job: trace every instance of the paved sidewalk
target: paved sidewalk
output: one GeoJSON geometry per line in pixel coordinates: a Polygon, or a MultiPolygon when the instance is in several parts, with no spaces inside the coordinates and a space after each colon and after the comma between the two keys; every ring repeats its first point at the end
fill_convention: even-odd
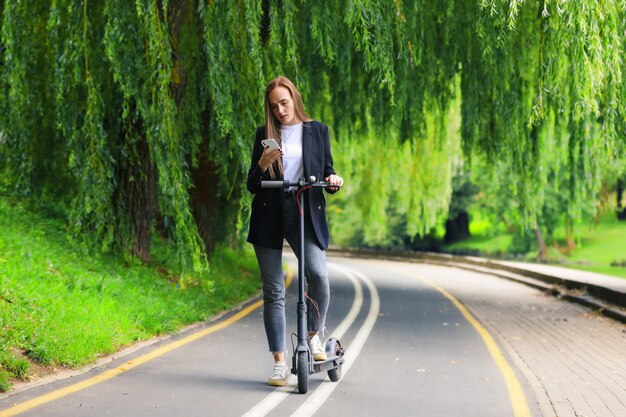
{"type": "Polygon", "coordinates": [[[544,274],[561,278],[565,281],[569,281],[587,285],[591,285],[605,287],[621,293],[624,297],[624,301],[626,301],[626,279],[602,274],[578,270],[574,269],[551,265],[522,262],[500,261],[492,261],[497,263],[544,274]]]}
{"type": "Polygon", "coordinates": [[[463,258],[462,262],[466,261],[474,265],[480,265],[484,268],[500,269],[514,275],[506,278],[524,282],[533,286],[541,288],[558,296],[594,309],[609,317],[626,323],[626,279],[590,272],[562,267],[553,265],[521,262],[491,260],[482,258],[463,258]],[[525,277],[521,279],[516,274],[525,277]]]}

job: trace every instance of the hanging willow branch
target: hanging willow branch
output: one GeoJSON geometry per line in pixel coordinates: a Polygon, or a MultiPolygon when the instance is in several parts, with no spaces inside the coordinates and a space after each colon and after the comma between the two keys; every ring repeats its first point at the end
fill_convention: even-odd
{"type": "Polygon", "coordinates": [[[181,263],[199,268],[206,264],[206,250],[215,241],[233,241],[245,227],[247,200],[240,197],[254,130],[263,123],[263,89],[269,79],[282,73],[292,78],[301,89],[308,112],[331,127],[337,169],[346,177],[347,188],[331,199],[333,230],[345,242],[389,242],[399,233],[426,234],[447,211],[453,174],[465,156],[482,155],[511,189],[522,223],[533,225],[542,205],[545,184],[556,179],[565,184],[570,217],[580,216],[582,201],[593,199],[599,183],[601,168],[625,156],[626,90],[623,83],[626,10],[624,2],[541,0],[410,1],[406,0],[167,0],[2,1],[0,89],[0,166],[5,190],[37,199],[52,193],[71,207],[67,216],[76,234],[93,233],[102,246],[128,250],[155,224],[180,250],[181,263]],[[238,228],[230,213],[241,207],[238,228]]]}

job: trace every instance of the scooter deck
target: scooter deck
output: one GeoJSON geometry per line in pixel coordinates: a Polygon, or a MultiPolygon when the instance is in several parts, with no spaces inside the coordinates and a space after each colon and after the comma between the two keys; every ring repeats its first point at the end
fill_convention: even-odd
{"type": "Polygon", "coordinates": [[[338,368],[345,363],[345,359],[341,356],[332,356],[323,361],[317,361],[313,362],[314,373],[320,372],[324,372],[329,370],[338,368]]]}

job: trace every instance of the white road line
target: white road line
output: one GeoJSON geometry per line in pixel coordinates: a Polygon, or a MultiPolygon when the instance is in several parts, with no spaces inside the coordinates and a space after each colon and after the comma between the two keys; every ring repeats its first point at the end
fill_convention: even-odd
{"type": "MultiPolygon", "coordinates": [[[[343,379],[358,356],[366,341],[378,317],[380,309],[380,299],[376,288],[370,279],[357,271],[334,264],[334,268],[341,271],[346,275],[351,276],[351,272],[363,281],[367,286],[371,295],[371,303],[368,315],[364,323],[346,351],[346,353],[344,357],[346,361],[342,367],[342,379],[343,379]]],[[[329,383],[321,384],[292,415],[292,417],[305,417],[312,416],[324,403],[332,393],[341,381],[341,380],[336,383],[329,383]]]]}
{"type": "MultiPolygon", "coordinates": [[[[290,375],[290,382],[287,386],[276,389],[242,416],[245,417],[261,417],[267,415],[291,393],[297,388],[297,383],[294,375],[290,375]]],[[[350,274],[333,264],[329,263],[329,267],[334,269],[342,273],[348,277],[353,285],[355,293],[354,301],[349,312],[331,335],[340,339],[355,321],[362,306],[363,302],[363,289],[361,284],[355,276],[350,274]]]]}

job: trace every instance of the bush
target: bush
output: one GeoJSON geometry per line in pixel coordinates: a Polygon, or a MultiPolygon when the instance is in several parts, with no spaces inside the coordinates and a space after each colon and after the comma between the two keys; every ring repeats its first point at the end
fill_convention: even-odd
{"type": "Polygon", "coordinates": [[[14,377],[24,381],[28,380],[28,373],[30,369],[30,363],[26,360],[18,358],[12,356],[2,363],[3,367],[14,377]]]}
{"type": "Polygon", "coordinates": [[[11,390],[12,386],[10,382],[9,381],[10,376],[8,372],[4,370],[0,369],[0,392],[6,392],[10,390],[11,390]]]}
{"type": "Polygon", "coordinates": [[[511,243],[509,247],[509,252],[514,255],[524,255],[537,250],[537,246],[536,239],[533,233],[529,231],[525,233],[519,231],[513,235],[511,243]]]}

